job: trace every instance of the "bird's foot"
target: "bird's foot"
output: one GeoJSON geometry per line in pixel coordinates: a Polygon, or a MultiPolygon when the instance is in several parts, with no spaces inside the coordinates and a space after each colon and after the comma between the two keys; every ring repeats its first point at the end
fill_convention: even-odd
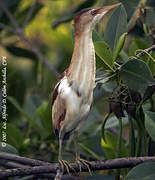
{"type": "Polygon", "coordinates": [[[90,162],[81,158],[77,158],[76,161],[77,164],[79,165],[80,173],[82,172],[82,164],[84,164],[87,168],[91,176],[92,174],[90,167],[90,162]]]}
{"type": "Polygon", "coordinates": [[[64,172],[65,167],[67,172],[71,177],[70,170],[71,168],[74,172],[75,171],[73,167],[66,161],[61,159],[58,160],[62,170],[64,172]]]}

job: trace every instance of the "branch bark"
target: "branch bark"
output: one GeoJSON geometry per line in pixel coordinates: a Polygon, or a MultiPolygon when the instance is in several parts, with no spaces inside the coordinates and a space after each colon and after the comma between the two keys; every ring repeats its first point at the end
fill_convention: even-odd
{"type": "Polygon", "coordinates": [[[150,51],[155,50],[155,45],[152,45],[152,46],[146,49],[142,52],[139,53],[134,57],[139,58],[144,55],[145,55],[145,52],[149,53],[150,51]]]}
{"type": "Polygon", "coordinates": [[[5,153],[0,153],[0,159],[8,160],[17,162],[18,163],[24,164],[25,165],[36,166],[51,165],[51,163],[46,162],[38,160],[27,158],[11,154],[5,153]]]}
{"type": "MultiPolygon", "coordinates": [[[[41,166],[47,165],[45,166],[50,165],[52,164],[50,163],[38,160],[27,158],[15,155],[4,153],[0,153],[0,159],[1,159],[0,163],[0,167],[4,167],[9,169],[26,168],[26,167],[33,168],[30,166],[38,166],[43,165],[41,166]]],[[[28,176],[28,178],[32,176],[33,178],[37,177],[42,178],[50,178],[54,179],[55,175],[53,172],[53,174],[51,173],[45,173],[41,174],[35,174],[28,176]]],[[[84,179],[80,177],[70,176],[64,175],[62,178],[62,180],[82,180],[84,179]]],[[[1,178],[1,172],[0,174],[0,180],[1,178]]],[[[4,176],[3,180],[5,178],[4,176]]],[[[11,175],[10,177],[12,177],[11,175]]],[[[32,179],[31,177],[30,179],[32,179]]]]}
{"type": "MultiPolygon", "coordinates": [[[[49,163],[41,161],[22,157],[13,155],[7,155],[7,157],[5,153],[0,153],[0,159],[3,159],[19,162],[23,164],[28,163],[29,165],[31,160],[32,161],[31,165],[36,165],[33,167],[26,167],[18,168],[3,170],[0,171],[0,178],[3,178],[17,176],[30,175],[41,174],[45,174],[49,173],[56,174],[58,169],[60,168],[59,163],[49,163]]],[[[141,163],[148,162],[155,162],[155,158],[154,156],[152,157],[139,157],[121,158],[109,160],[93,161],[89,162],[90,167],[91,171],[104,170],[111,169],[130,168],[131,168],[141,163]]],[[[76,163],[71,163],[70,165],[74,168],[69,170],[71,173],[80,172],[80,169],[78,164],[76,163]]],[[[81,164],[81,171],[84,172],[88,172],[88,168],[85,165],[81,164]]],[[[64,169],[64,174],[67,173],[66,169],[64,169]]]]}

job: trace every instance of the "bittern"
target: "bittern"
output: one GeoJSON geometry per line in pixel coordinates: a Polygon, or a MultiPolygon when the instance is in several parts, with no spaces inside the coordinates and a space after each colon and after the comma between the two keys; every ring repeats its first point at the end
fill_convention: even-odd
{"type": "Polygon", "coordinates": [[[52,117],[55,133],[59,140],[59,154],[58,159],[61,165],[67,166],[66,162],[62,160],[62,156],[61,154],[62,148],[62,144],[63,140],[67,139],[73,132],[76,139],[76,136],[79,130],[87,119],[89,111],[90,111],[93,99],[93,90],[95,86],[95,73],[96,69],[95,60],[95,52],[92,37],[92,31],[94,26],[108,11],[117,6],[121,4],[119,3],[116,4],[96,9],[92,8],[85,9],[76,15],[74,19],[74,23],[75,31],[74,29],[75,40],[74,49],[70,65],[62,74],[60,79],[57,83],[54,90],[53,95],[52,106],[52,117]]]}

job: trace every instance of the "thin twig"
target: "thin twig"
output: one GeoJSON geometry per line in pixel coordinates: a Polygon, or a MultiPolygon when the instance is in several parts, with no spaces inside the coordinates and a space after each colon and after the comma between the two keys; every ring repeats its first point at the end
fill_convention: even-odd
{"type": "Polygon", "coordinates": [[[130,29],[132,29],[136,23],[137,18],[139,17],[139,13],[140,9],[144,7],[147,2],[147,0],[140,0],[137,7],[136,8],[136,9],[133,14],[131,18],[130,19],[129,23],[128,24],[128,29],[130,32],[130,29]]]}
{"type": "Polygon", "coordinates": [[[46,59],[46,58],[34,44],[27,38],[25,36],[22,30],[19,26],[16,20],[5,5],[5,2],[0,1],[0,3],[1,7],[4,12],[8,17],[13,25],[15,29],[11,28],[10,27],[5,25],[5,24],[0,23],[0,27],[4,29],[17,35],[26,42],[34,53],[50,71],[54,73],[57,78],[59,77],[59,74],[55,68],[49,63],[48,59],[46,59]]]}
{"type": "Polygon", "coordinates": [[[5,162],[1,161],[0,164],[0,166],[7,168],[11,168],[9,169],[14,168],[22,168],[27,166],[19,164],[18,163],[10,162],[5,162]]]}
{"type": "MultiPolygon", "coordinates": [[[[133,167],[141,163],[148,162],[155,162],[155,158],[154,156],[152,157],[135,157],[125,158],[121,158],[110,160],[93,161],[89,162],[91,171],[104,170],[110,169],[129,168],[133,167]]],[[[5,170],[1,170],[0,173],[0,177],[2,178],[6,177],[19,176],[37,174],[48,173],[52,173],[56,174],[58,168],[60,168],[59,165],[59,163],[51,163],[51,165],[45,166],[40,166],[21,168],[11,169],[5,170]]],[[[73,173],[76,172],[80,172],[80,169],[78,164],[76,163],[72,163],[70,165],[74,168],[69,171],[73,173]]],[[[81,165],[81,171],[84,172],[88,172],[88,168],[84,165],[81,165]]],[[[64,173],[67,173],[67,171],[68,170],[64,169],[64,173]]]]}
{"type": "Polygon", "coordinates": [[[2,23],[0,23],[0,29],[4,29],[15,34],[17,34],[16,30],[12,28],[11,27],[6,25],[2,23]]]}
{"type": "Polygon", "coordinates": [[[23,24],[23,29],[24,29],[26,25],[27,25],[31,18],[34,11],[35,6],[37,2],[37,0],[34,0],[28,12],[23,24]]]}
{"type": "Polygon", "coordinates": [[[149,53],[150,51],[155,50],[155,45],[152,45],[152,46],[146,49],[142,52],[139,53],[134,57],[139,58],[144,55],[145,55],[145,52],[149,53]]]}
{"type": "Polygon", "coordinates": [[[34,159],[27,158],[11,154],[5,153],[0,153],[0,159],[8,160],[13,161],[27,165],[35,166],[52,165],[51,163],[46,162],[34,159]]]}

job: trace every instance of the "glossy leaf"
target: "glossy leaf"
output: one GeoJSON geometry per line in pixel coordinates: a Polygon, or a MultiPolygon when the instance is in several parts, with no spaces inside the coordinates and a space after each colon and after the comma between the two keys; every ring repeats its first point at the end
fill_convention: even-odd
{"type": "Polygon", "coordinates": [[[127,15],[125,9],[123,5],[121,5],[117,7],[111,17],[110,17],[105,30],[104,37],[104,41],[107,42],[111,49],[112,53],[113,54],[117,44],[121,35],[127,31],[127,15]]]}
{"type": "MultiPolygon", "coordinates": [[[[108,159],[111,159],[116,158],[117,154],[117,143],[118,137],[115,135],[107,131],[105,131],[104,134],[106,141],[102,138],[101,141],[101,145],[105,154],[108,159]]],[[[128,156],[128,151],[122,139],[121,148],[121,157],[125,157],[128,156]]]]}
{"type": "Polygon", "coordinates": [[[6,47],[7,51],[8,51],[12,54],[18,57],[22,57],[31,59],[36,61],[37,59],[37,58],[33,52],[29,50],[24,48],[16,47],[13,45],[7,45],[6,47]]]}
{"type": "MultiPolygon", "coordinates": [[[[7,123],[6,126],[6,132],[5,130],[6,134],[6,142],[11,145],[15,147],[17,149],[19,149],[21,147],[24,140],[23,136],[22,135],[20,130],[14,125],[10,123],[7,123]]],[[[2,133],[2,124],[0,124],[1,125],[0,129],[2,133]]],[[[1,137],[2,135],[2,134],[0,135],[1,137]]]]}
{"type": "Polygon", "coordinates": [[[133,168],[127,175],[124,179],[125,180],[154,180],[155,178],[155,162],[146,162],[148,163],[143,163],[133,168]]]}
{"type": "Polygon", "coordinates": [[[10,97],[8,96],[7,98],[15,107],[25,118],[26,119],[27,119],[30,124],[32,124],[35,129],[39,132],[40,132],[40,126],[39,128],[38,124],[36,124],[32,118],[22,109],[16,100],[12,97],[10,97]]]}
{"type": "MultiPolygon", "coordinates": [[[[24,21],[31,7],[32,6],[29,6],[25,8],[20,12],[16,14],[18,15],[16,15],[18,20],[19,25],[20,24],[23,24],[24,21]]],[[[26,25],[30,23],[36,16],[41,9],[42,9],[43,6],[44,5],[38,2],[36,2],[31,16],[29,20],[26,25]]]]}
{"type": "Polygon", "coordinates": [[[127,33],[126,31],[125,33],[123,33],[120,37],[115,49],[113,57],[113,61],[115,61],[118,56],[124,45],[127,33]]]}
{"type": "Polygon", "coordinates": [[[145,126],[147,130],[147,131],[153,140],[154,142],[155,140],[155,112],[147,111],[145,115],[145,126]]]}
{"type": "Polygon", "coordinates": [[[5,144],[7,145],[4,147],[2,147],[1,141],[0,143],[0,153],[5,153],[14,154],[18,155],[18,152],[16,148],[9,144],[5,144]]]}
{"type": "Polygon", "coordinates": [[[80,146],[93,157],[98,160],[101,160],[101,157],[90,149],[83,144],[81,143],[79,143],[80,146]]]}
{"type": "Polygon", "coordinates": [[[149,68],[146,64],[146,63],[140,60],[130,60],[121,67],[120,71],[120,75],[124,83],[130,88],[136,91],[138,91],[142,93],[144,93],[147,87],[147,86],[155,84],[153,77],[149,68]]]}
{"type": "Polygon", "coordinates": [[[93,30],[92,35],[93,42],[99,41],[103,41],[102,37],[100,36],[96,30],[93,30]]]}
{"type": "Polygon", "coordinates": [[[51,113],[52,115],[51,111],[51,107],[50,103],[49,103],[45,101],[45,103],[44,101],[40,107],[39,107],[37,111],[40,117],[42,125],[43,126],[47,133],[51,134],[52,130],[52,120],[51,116],[52,118],[51,113]]]}
{"type": "Polygon", "coordinates": [[[113,61],[111,51],[108,45],[108,44],[103,41],[99,41],[94,43],[95,49],[95,51],[97,55],[104,63],[108,70],[109,69],[111,70],[114,71],[113,68],[113,61]]]}
{"type": "Polygon", "coordinates": [[[147,43],[143,40],[139,38],[135,38],[137,39],[134,39],[131,43],[129,47],[129,56],[135,56],[136,50],[141,49],[145,49],[149,47],[147,43]]]}
{"type": "MultiPolygon", "coordinates": [[[[129,48],[129,56],[135,56],[135,54],[137,54],[141,52],[142,51],[139,51],[137,50],[142,50],[149,48],[148,42],[147,44],[143,39],[137,38],[133,40],[129,48]],[[138,51],[137,53],[136,51],[137,51],[138,51]]],[[[154,62],[150,59],[148,55],[145,54],[145,55],[141,57],[141,61],[142,59],[149,67],[152,73],[154,73],[155,71],[155,62],[154,62]]],[[[154,51],[148,53],[155,59],[155,55],[154,51]]]]}
{"type": "Polygon", "coordinates": [[[119,55],[120,55],[120,56],[124,63],[126,63],[129,59],[128,55],[127,54],[124,50],[122,50],[119,55]]]}

